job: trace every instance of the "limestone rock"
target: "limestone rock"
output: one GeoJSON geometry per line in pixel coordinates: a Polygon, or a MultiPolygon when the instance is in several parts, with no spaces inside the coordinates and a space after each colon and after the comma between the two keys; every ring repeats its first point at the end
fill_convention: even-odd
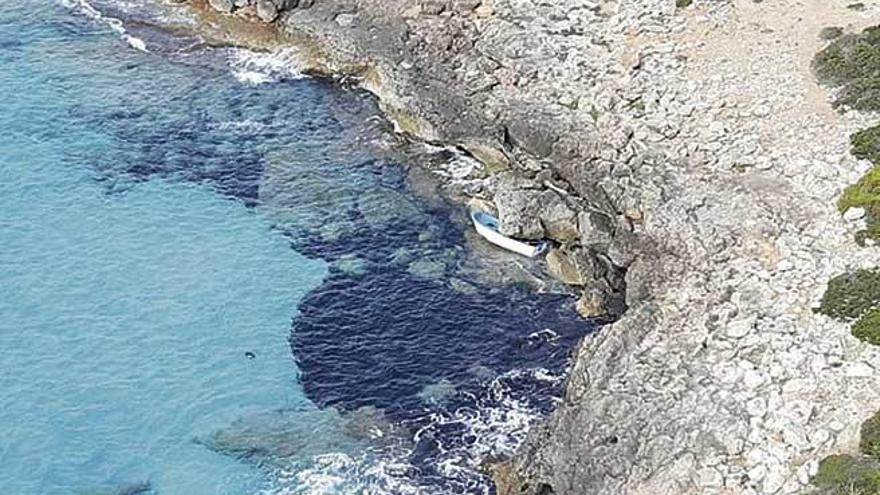
{"type": "Polygon", "coordinates": [[[593,288],[586,288],[576,302],[575,308],[579,315],[585,318],[594,318],[608,314],[608,298],[606,293],[600,290],[593,288]]]}
{"type": "Polygon", "coordinates": [[[603,213],[592,211],[587,211],[578,213],[578,222],[580,241],[583,246],[597,247],[600,248],[609,246],[611,244],[614,232],[614,221],[603,213]]]}
{"type": "Polygon", "coordinates": [[[865,208],[855,207],[851,207],[846,210],[843,215],[844,220],[851,222],[859,220],[865,217],[866,213],[865,208]]]}
{"type": "Polygon", "coordinates": [[[579,234],[578,227],[578,216],[576,212],[569,207],[559,193],[551,190],[545,190],[540,195],[538,199],[539,216],[546,236],[563,243],[572,241],[578,238],[579,234]]]}
{"type": "Polygon", "coordinates": [[[545,260],[547,264],[547,270],[555,278],[569,285],[581,286],[585,283],[583,274],[579,269],[577,261],[573,258],[573,254],[554,248],[547,253],[545,260]]]}
{"type": "Polygon", "coordinates": [[[210,6],[219,11],[224,13],[228,13],[232,12],[235,6],[232,0],[209,0],[210,6]]]}
{"type": "Polygon", "coordinates": [[[278,7],[273,0],[257,0],[256,5],[256,12],[258,17],[265,22],[273,22],[278,16],[279,12],[278,7]]]}
{"type": "Polygon", "coordinates": [[[494,197],[495,205],[497,209],[502,233],[509,236],[525,239],[540,239],[544,237],[545,233],[540,216],[540,190],[521,187],[516,180],[507,180],[499,184],[494,197]]]}

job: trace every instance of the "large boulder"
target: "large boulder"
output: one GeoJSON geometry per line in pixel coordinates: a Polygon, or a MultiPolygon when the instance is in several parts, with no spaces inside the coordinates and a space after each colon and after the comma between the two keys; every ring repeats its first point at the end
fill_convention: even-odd
{"type": "Polygon", "coordinates": [[[611,243],[614,235],[615,227],[615,223],[613,219],[606,214],[595,211],[584,211],[579,214],[578,221],[578,225],[581,245],[601,249],[607,249],[611,243]]]}
{"type": "Polygon", "coordinates": [[[534,183],[511,177],[505,177],[500,180],[496,189],[494,200],[498,212],[502,233],[509,236],[526,239],[538,239],[549,237],[564,244],[578,239],[579,235],[577,213],[568,205],[563,196],[553,190],[536,188],[534,183]]]}
{"type": "Polygon", "coordinates": [[[272,22],[278,17],[279,13],[278,5],[272,0],[257,0],[256,5],[256,14],[259,19],[265,22],[272,22]]]}
{"type": "Polygon", "coordinates": [[[544,190],[538,198],[538,206],[541,223],[547,236],[562,243],[568,243],[579,238],[578,221],[578,216],[576,212],[571,209],[560,194],[551,190],[544,190]]]}
{"type": "Polygon", "coordinates": [[[555,248],[549,251],[545,257],[545,261],[547,265],[547,271],[555,278],[568,285],[581,286],[585,284],[585,275],[581,270],[579,266],[578,261],[571,253],[555,248]]]}
{"type": "Polygon", "coordinates": [[[539,216],[540,190],[518,187],[504,183],[496,191],[494,199],[501,226],[501,232],[505,235],[525,239],[541,239],[546,235],[539,216]]]}
{"type": "Polygon", "coordinates": [[[600,259],[601,255],[580,247],[572,249],[551,249],[545,257],[548,272],[557,279],[569,285],[579,286],[593,285],[593,281],[608,278],[608,269],[600,259]]]}

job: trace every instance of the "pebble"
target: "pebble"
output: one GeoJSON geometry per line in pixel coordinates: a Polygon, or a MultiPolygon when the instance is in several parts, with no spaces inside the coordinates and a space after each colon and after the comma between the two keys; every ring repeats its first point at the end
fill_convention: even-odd
{"type": "Polygon", "coordinates": [[[865,378],[870,377],[874,375],[874,369],[867,364],[862,362],[856,363],[850,363],[846,368],[846,376],[856,378],[865,378]]]}
{"type": "Polygon", "coordinates": [[[861,219],[865,217],[866,213],[865,208],[856,207],[852,207],[847,209],[843,215],[844,220],[849,222],[853,222],[861,219]]]}

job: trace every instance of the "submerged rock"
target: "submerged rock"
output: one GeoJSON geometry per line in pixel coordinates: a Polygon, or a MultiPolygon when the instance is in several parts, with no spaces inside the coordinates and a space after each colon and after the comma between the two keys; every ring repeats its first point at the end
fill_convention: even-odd
{"type": "Polygon", "coordinates": [[[331,407],[318,410],[299,411],[285,410],[260,413],[242,417],[230,425],[205,436],[195,438],[194,441],[216,452],[246,460],[260,466],[290,467],[291,462],[307,462],[319,455],[359,452],[368,447],[380,447],[405,444],[410,434],[404,427],[391,423],[382,411],[374,407],[366,406],[347,412],[341,412],[331,407]]]}
{"type": "Polygon", "coordinates": [[[347,254],[342,256],[333,263],[333,268],[345,274],[352,276],[361,276],[368,272],[367,261],[352,254],[347,254]]]}
{"type": "Polygon", "coordinates": [[[446,379],[441,379],[439,382],[431,384],[425,385],[418,395],[421,400],[427,403],[437,403],[442,402],[455,395],[457,390],[453,383],[446,379]]]}
{"type": "Polygon", "coordinates": [[[123,483],[88,489],[78,491],[76,495],[159,495],[153,488],[149,481],[137,481],[133,482],[123,483]]]}
{"type": "Polygon", "coordinates": [[[295,411],[284,410],[256,414],[240,418],[230,425],[205,436],[195,438],[194,441],[216,452],[248,460],[260,465],[270,464],[283,465],[290,459],[308,459],[316,455],[339,452],[349,452],[361,447],[359,440],[347,434],[344,419],[334,408],[321,410],[295,411]]]}
{"type": "Polygon", "coordinates": [[[408,268],[408,272],[414,276],[421,278],[438,280],[445,275],[447,266],[443,261],[434,259],[419,259],[409,264],[408,268]]]}
{"type": "Polygon", "coordinates": [[[405,427],[391,422],[382,410],[372,406],[364,406],[344,414],[344,431],[354,439],[365,441],[375,447],[398,445],[409,442],[409,432],[405,427]]]}

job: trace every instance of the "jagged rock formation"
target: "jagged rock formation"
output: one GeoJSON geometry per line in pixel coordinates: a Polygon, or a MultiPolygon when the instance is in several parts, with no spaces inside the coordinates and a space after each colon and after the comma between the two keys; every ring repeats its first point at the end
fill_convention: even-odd
{"type": "Polygon", "coordinates": [[[786,0],[758,3],[746,0],[688,2],[595,0],[499,0],[487,1],[319,0],[309,9],[293,9],[274,22],[310,71],[358,76],[403,130],[428,141],[459,146],[483,162],[491,174],[473,194],[494,202],[508,232],[527,237],[551,236],[560,244],[547,261],[549,269],[584,293],[579,306],[585,314],[619,305],[612,295],[625,288],[627,311],[622,318],[582,344],[575,355],[565,398],[556,414],[534,434],[516,459],[497,470],[501,494],[744,493],[797,493],[805,490],[821,456],[855,447],[859,423],[880,405],[880,353],[850,336],[847,326],[814,312],[829,277],[873,265],[876,255],[852,241],[861,219],[843,219],[834,207],[837,194],[868,168],[849,154],[848,135],[869,123],[867,115],[834,112],[810,70],[810,60],[823,43],[824,27],[864,27],[876,13],[876,4],[856,12],[839,2],[786,0]]]}

